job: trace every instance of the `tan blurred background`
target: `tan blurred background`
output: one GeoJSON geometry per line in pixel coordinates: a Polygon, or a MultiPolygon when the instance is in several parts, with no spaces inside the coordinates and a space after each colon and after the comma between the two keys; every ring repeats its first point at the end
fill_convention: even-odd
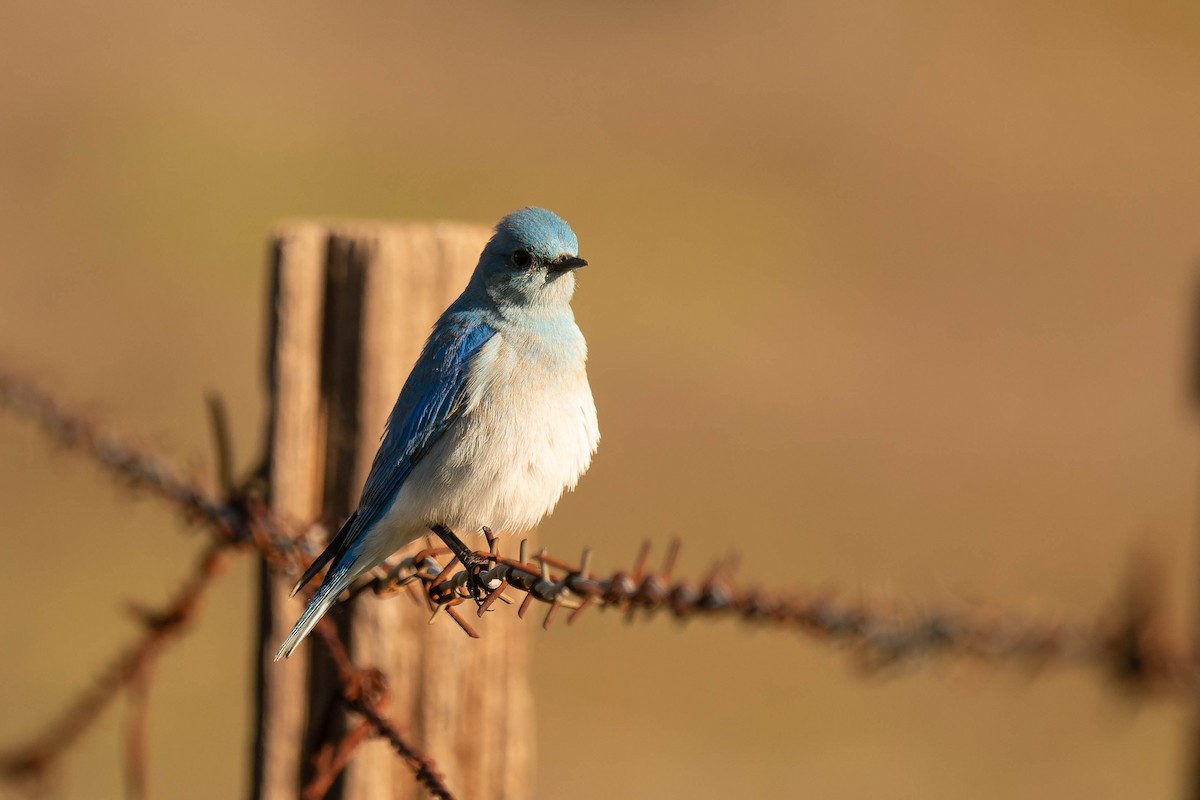
{"type": "MultiPolygon", "coordinates": [[[[0,21],[0,357],[200,470],[211,464],[201,396],[214,389],[230,400],[243,466],[253,458],[263,417],[264,234],[276,220],[299,216],[450,218],[490,224],[511,208],[536,202],[571,221],[588,260],[575,306],[587,338],[604,439],[592,471],[541,532],[564,557],[593,544],[602,569],[629,565],[641,538],[683,537],[688,572],[735,548],[747,573],[773,586],[817,587],[920,604],[979,598],[1045,614],[1084,615],[1104,607],[1135,543],[1148,542],[1166,558],[1178,626],[1195,590],[1196,433],[1185,399],[1189,299],[1200,243],[1200,5],[1181,3],[738,3],[174,3],[6,3],[0,21]]],[[[934,669],[877,681],[853,676],[839,654],[802,638],[714,623],[634,625],[598,615],[535,637],[540,797],[1107,798],[1181,796],[1189,747],[1186,713],[1167,702],[1133,705],[1090,674],[934,669]]],[[[202,541],[150,502],[135,503],[77,459],[52,454],[25,426],[0,418],[0,643],[0,747],[34,733],[136,629],[122,611],[127,598],[162,601],[202,541]]],[[[152,699],[151,791],[159,798],[240,797],[248,775],[252,567],[246,559],[225,575],[194,632],[163,659],[152,699]]],[[[53,785],[61,798],[121,797],[119,706],[83,741],[53,785]]]]}

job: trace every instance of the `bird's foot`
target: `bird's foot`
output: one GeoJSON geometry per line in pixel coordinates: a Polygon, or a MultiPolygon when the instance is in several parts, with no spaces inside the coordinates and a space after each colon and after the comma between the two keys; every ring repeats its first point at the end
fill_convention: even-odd
{"type": "Polygon", "coordinates": [[[479,604],[483,603],[490,591],[490,587],[485,584],[484,575],[490,570],[492,565],[490,559],[478,555],[472,552],[461,559],[466,572],[465,585],[471,597],[479,604]]]}
{"type": "Polygon", "coordinates": [[[492,557],[481,556],[472,551],[446,526],[439,524],[430,525],[430,529],[441,538],[465,570],[465,585],[470,595],[481,606],[493,587],[486,585],[483,577],[491,568],[495,559],[495,538],[489,529],[484,528],[484,533],[488,536],[489,550],[493,553],[492,557]]]}

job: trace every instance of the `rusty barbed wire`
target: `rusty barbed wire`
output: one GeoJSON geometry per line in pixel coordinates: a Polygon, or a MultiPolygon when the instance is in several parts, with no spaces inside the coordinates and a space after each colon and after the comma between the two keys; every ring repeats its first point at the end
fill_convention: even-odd
{"type": "Polygon", "coordinates": [[[333,785],[336,779],[345,768],[358,748],[375,729],[370,719],[364,718],[335,745],[325,744],[314,756],[315,773],[301,791],[301,800],[319,800],[325,796],[333,785]]]}
{"type": "MultiPolygon", "coordinates": [[[[40,777],[95,721],[121,689],[133,686],[133,709],[126,740],[126,781],[133,796],[144,789],[144,699],[139,681],[148,679],[147,670],[166,642],[196,614],[199,599],[215,575],[226,551],[239,547],[252,547],[276,568],[295,575],[306,564],[305,555],[295,544],[304,540],[304,532],[271,514],[252,483],[230,490],[228,498],[217,498],[194,481],[183,480],[163,459],[127,439],[100,430],[85,414],[71,408],[27,379],[0,369],[0,411],[8,410],[32,422],[56,444],[86,456],[132,488],[146,491],[176,508],[190,521],[204,523],[217,538],[204,552],[191,579],[172,603],[160,613],[135,608],[147,631],[101,672],[96,682],[32,743],[0,755],[0,777],[16,780],[40,777]]],[[[416,780],[438,798],[453,798],[432,758],[413,746],[382,710],[386,687],[376,687],[371,698],[365,692],[367,674],[382,675],[354,667],[331,625],[318,626],[319,637],[340,668],[344,706],[369,722],[375,734],[385,739],[412,769],[416,780]]],[[[210,399],[223,483],[227,481],[228,449],[222,407],[210,399]]],[[[333,759],[313,778],[332,781],[344,765],[345,759],[333,759]]]]}
{"type": "Polygon", "coordinates": [[[86,414],[65,405],[29,380],[12,373],[0,370],[0,410],[6,409],[34,423],[56,444],[87,456],[128,485],[163,499],[190,518],[204,521],[225,538],[233,540],[237,531],[245,529],[245,521],[236,505],[215,497],[192,481],[183,478],[163,459],[125,438],[101,432],[86,414]]]}
{"type": "MultiPolygon", "coordinates": [[[[160,611],[133,609],[146,628],[143,635],[105,668],[90,688],[68,707],[67,711],[25,747],[0,756],[0,775],[13,779],[37,778],[90,727],[116,696],[119,690],[144,678],[163,648],[195,615],[202,595],[222,568],[225,547],[219,543],[208,547],[197,561],[191,575],[173,601],[160,611]]],[[[138,751],[141,736],[138,704],[143,700],[135,690],[133,717],[127,743],[129,750],[128,778],[135,790],[141,775],[138,751]]]]}
{"type": "Polygon", "coordinates": [[[129,718],[126,725],[125,748],[125,767],[126,795],[132,800],[144,800],[148,795],[147,758],[148,746],[148,717],[149,693],[155,660],[147,660],[135,670],[129,682],[129,718]]]}
{"type": "MultiPolygon", "coordinates": [[[[649,569],[649,543],[644,544],[632,569],[599,576],[591,571],[590,550],[575,565],[550,556],[544,549],[531,557],[523,546],[517,559],[505,557],[489,534],[488,567],[473,576],[488,592],[475,610],[480,619],[511,593],[523,593],[517,613],[523,619],[534,602],[547,607],[541,624],[548,629],[565,608],[568,625],[592,608],[624,613],[628,621],[666,616],[682,621],[700,618],[726,618],[757,626],[772,626],[849,648],[858,665],[874,670],[955,654],[988,662],[1019,662],[1036,668],[1054,664],[1094,668],[1127,686],[1193,695],[1200,693],[1200,670],[1187,648],[1172,645],[1162,633],[1161,610],[1150,579],[1130,580],[1121,603],[1090,622],[1051,622],[1001,609],[930,609],[898,611],[864,603],[843,603],[827,593],[780,593],[740,586],[733,578],[733,563],[719,561],[701,581],[677,580],[673,574],[679,548],[674,542],[657,570],[649,569]]],[[[0,371],[0,406],[35,422],[53,441],[84,454],[133,487],[144,489],[212,529],[217,537],[212,553],[250,546],[285,574],[297,574],[311,558],[304,529],[270,513],[259,491],[243,485],[223,499],[178,476],[163,459],[118,436],[102,432],[84,416],[22,378],[0,371]]],[[[427,542],[425,549],[396,563],[387,573],[357,585],[353,594],[369,591],[384,597],[406,590],[434,614],[446,613],[470,636],[479,635],[461,611],[470,598],[468,575],[456,560],[438,561],[450,553],[427,542]]],[[[345,706],[370,724],[373,733],[386,739],[422,784],[437,797],[452,797],[430,757],[413,747],[382,711],[387,692],[379,673],[352,665],[341,642],[327,620],[315,630],[338,666],[345,706]]],[[[63,744],[50,749],[32,746],[0,761],[0,772],[7,774],[44,768],[74,740],[132,675],[126,658],[117,660],[97,685],[50,731],[66,731],[63,744]]],[[[365,737],[358,726],[328,751],[316,754],[318,770],[305,789],[306,796],[317,797],[330,786],[365,737]]]]}
{"type": "MultiPolygon", "coordinates": [[[[387,740],[399,757],[407,763],[418,783],[426,788],[431,795],[442,800],[453,800],[453,796],[445,784],[444,779],[432,758],[413,746],[390,719],[383,712],[389,702],[389,689],[382,673],[372,668],[361,669],[354,666],[331,620],[324,617],[313,630],[324,644],[337,669],[341,686],[343,704],[370,723],[376,734],[387,740]]],[[[304,793],[315,792],[318,787],[331,785],[359,745],[364,741],[365,737],[354,737],[352,732],[337,745],[329,758],[323,763],[318,762],[319,768],[304,789],[304,793]]]]}
{"type": "MultiPolygon", "coordinates": [[[[1183,648],[1173,647],[1162,634],[1154,571],[1138,560],[1117,613],[1102,614],[1093,622],[1048,621],[1003,610],[887,609],[878,605],[841,603],[827,593],[785,594],[735,585],[731,560],[716,563],[701,581],[676,580],[672,575],[681,548],[678,539],[670,543],[659,570],[648,569],[651,543],[643,542],[633,569],[599,576],[590,571],[591,551],[585,549],[577,566],[550,556],[544,548],[530,558],[523,540],[518,560],[504,557],[499,551],[497,538],[489,536],[489,551],[479,551],[493,566],[478,570],[477,579],[488,591],[475,612],[481,618],[512,591],[523,593],[517,613],[523,619],[534,601],[546,607],[541,627],[549,629],[562,609],[568,609],[568,626],[591,608],[624,613],[627,620],[668,616],[677,620],[730,618],[754,625],[780,627],[850,648],[858,666],[874,671],[947,654],[988,661],[1019,661],[1034,667],[1052,664],[1099,667],[1104,673],[1128,685],[1192,693],[1200,691],[1200,673],[1193,657],[1183,648]]],[[[446,548],[436,547],[427,539],[425,549],[396,563],[388,572],[359,588],[386,597],[418,584],[433,616],[446,612],[470,637],[480,636],[458,608],[472,605],[467,572],[446,548]],[[445,565],[437,559],[451,554],[445,565]]]]}

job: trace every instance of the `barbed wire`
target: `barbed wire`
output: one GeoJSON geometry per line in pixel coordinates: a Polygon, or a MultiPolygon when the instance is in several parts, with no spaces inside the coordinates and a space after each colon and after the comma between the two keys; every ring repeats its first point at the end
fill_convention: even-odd
{"type": "MultiPolygon", "coordinates": [[[[698,582],[674,578],[679,543],[671,543],[658,570],[649,568],[650,544],[643,544],[633,568],[599,576],[591,571],[591,552],[585,550],[577,565],[555,558],[543,549],[530,557],[524,542],[516,560],[501,554],[497,540],[489,535],[488,564],[473,576],[488,592],[477,606],[471,600],[467,573],[448,551],[427,541],[424,549],[354,587],[353,594],[369,592],[385,598],[406,590],[432,613],[449,615],[470,636],[480,635],[462,612],[472,608],[479,619],[522,592],[517,614],[523,619],[535,601],[546,608],[541,625],[548,630],[565,608],[569,625],[590,609],[617,611],[631,621],[666,616],[681,620],[721,618],[797,632],[848,648],[859,667],[876,670],[936,657],[961,656],[987,662],[1017,662],[1033,667],[1056,665],[1093,668],[1129,687],[1193,696],[1200,694],[1200,671],[1189,649],[1172,643],[1164,633],[1157,572],[1143,564],[1133,571],[1120,598],[1092,621],[1066,623],[990,608],[896,610],[878,604],[841,602],[826,592],[779,593],[738,584],[733,559],[720,560],[698,582]]],[[[311,559],[305,527],[271,514],[256,479],[214,495],[195,482],[182,479],[161,457],[126,438],[102,432],[91,420],[26,379],[0,369],[0,407],[36,424],[53,442],[85,455],[134,488],[145,490],[213,531],[215,538],[190,582],[163,615],[144,615],[148,631],[103,673],[97,684],[31,744],[0,758],[0,775],[19,777],[43,772],[80,736],[120,689],[145,676],[160,647],[194,615],[196,602],[211,578],[206,565],[232,549],[253,549],[284,574],[297,575],[311,559]]],[[[433,760],[412,745],[396,725],[383,714],[388,690],[380,672],[353,666],[333,626],[324,620],[315,630],[339,669],[343,705],[362,719],[340,741],[315,753],[315,773],[303,790],[305,798],[321,797],[370,733],[385,738],[419,782],[437,797],[452,798],[433,760]]],[[[133,713],[127,737],[127,781],[135,788],[144,770],[139,713],[133,713]]],[[[219,407],[213,407],[220,471],[228,476],[228,448],[219,407]]]]}
{"type": "MultiPolygon", "coordinates": [[[[226,552],[236,548],[254,548],[274,567],[294,575],[306,562],[294,543],[304,533],[269,512],[254,478],[219,499],[196,482],[183,479],[162,458],[127,439],[102,431],[84,413],[69,407],[28,379],[0,368],[0,411],[6,410],[35,424],[54,443],[94,461],[131,488],[146,491],[171,505],[188,520],[205,524],[215,537],[177,598],[161,612],[134,609],[147,627],[141,636],[101,672],[99,678],[55,721],[26,745],[0,755],[0,776],[16,781],[41,777],[95,721],[121,690],[132,688],[133,711],[126,737],[126,780],[133,796],[144,789],[144,689],[153,661],[165,645],[196,615],[199,599],[216,574],[226,552]]],[[[432,758],[411,744],[404,733],[383,713],[386,692],[379,673],[354,667],[331,624],[318,625],[318,636],[339,668],[343,705],[367,721],[375,734],[387,740],[413,771],[415,778],[437,798],[453,798],[432,758]]],[[[332,759],[314,774],[313,782],[326,781],[330,786],[354,749],[348,746],[343,758],[332,759]]],[[[224,464],[229,456],[218,448],[218,460],[224,464]]],[[[217,425],[218,442],[224,436],[217,425]]],[[[214,410],[214,420],[223,416],[214,410]]]]}
{"type": "MultiPolygon", "coordinates": [[[[206,549],[176,598],[159,612],[138,608],[132,609],[145,626],[144,633],[101,672],[91,688],[84,692],[62,716],[24,747],[0,756],[0,774],[15,779],[37,778],[64,752],[71,747],[115,698],[120,688],[147,679],[149,670],[164,647],[196,613],[202,595],[218,573],[223,563],[223,546],[215,545],[206,549]]],[[[141,742],[139,712],[135,710],[127,738],[128,760],[127,779],[134,788],[144,774],[139,753],[144,751],[141,742]]],[[[135,705],[144,699],[136,697],[135,705]]]]}
{"type": "Polygon", "coordinates": [[[35,424],[56,444],[84,455],[130,486],[164,500],[188,518],[200,520],[212,527],[222,538],[232,541],[238,532],[245,529],[246,520],[235,503],[213,496],[195,482],[184,479],[160,456],[141,447],[127,438],[103,432],[82,412],[59,401],[27,378],[0,369],[0,407],[35,424]]]}
{"type": "MultiPolygon", "coordinates": [[[[453,800],[453,796],[445,784],[444,779],[432,758],[412,745],[396,725],[382,713],[389,701],[389,690],[384,675],[376,669],[354,667],[334,625],[328,618],[323,618],[314,629],[336,666],[341,686],[343,703],[370,724],[376,734],[385,739],[412,771],[415,779],[439,800],[453,800]]],[[[350,732],[331,752],[327,759],[322,759],[322,752],[317,754],[317,770],[303,791],[304,796],[321,797],[345,766],[357,748],[367,737],[350,732]]]]}
{"type": "MultiPolygon", "coordinates": [[[[512,591],[523,593],[517,613],[523,619],[534,601],[546,607],[541,626],[548,630],[565,608],[568,626],[591,608],[623,613],[628,620],[666,616],[682,621],[698,618],[731,619],[754,625],[784,628],[849,648],[859,666],[874,671],[941,655],[955,655],[986,661],[1021,661],[1035,668],[1052,664],[1096,667],[1127,685],[1189,693],[1200,691],[1200,678],[1194,658],[1184,649],[1172,646],[1161,630],[1161,606],[1156,591],[1158,570],[1142,558],[1137,561],[1115,612],[1100,615],[1094,622],[1051,621],[1006,610],[985,608],[896,610],[881,604],[843,604],[827,593],[782,593],[739,587],[733,579],[736,559],[719,560],[700,581],[676,580],[672,575],[681,548],[678,539],[670,543],[658,570],[648,568],[651,544],[644,541],[631,571],[621,570],[600,577],[590,571],[591,551],[585,550],[577,566],[554,558],[543,549],[530,557],[522,540],[518,559],[505,558],[499,551],[498,540],[490,535],[487,556],[492,567],[478,569],[477,579],[488,591],[475,612],[481,619],[512,591]]],[[[387,598],[415,585],[423,588],[415,596],[426,601],[432,614],[447,613],[470,637],[480,636],[459,609],[472,606],[467,572],[448,550],[427,540],[425,549],[395,564],[387,573],[357,588],[387,598]],[[451,556],[444,565],[437,559],[451,556]]]]}

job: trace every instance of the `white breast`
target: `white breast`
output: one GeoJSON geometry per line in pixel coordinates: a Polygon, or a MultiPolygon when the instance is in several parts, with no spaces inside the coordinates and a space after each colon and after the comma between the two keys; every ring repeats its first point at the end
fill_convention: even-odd
{"type": "Polygon", "coordinates": [[[585,369],[586,345],[572,322],[573,335],[552,338],[501,330],[483,348],[471,376],[469,406],[411,473],[380,527],[391,528],[389,538],[409,540],[431,523],[442,523],[461,534],[476,532],[485,525],[495,531],[520,532],[529,529],[552,510],[565,490],[573,489],[588,466],[599,440],[595,407],[585,369]]]}

